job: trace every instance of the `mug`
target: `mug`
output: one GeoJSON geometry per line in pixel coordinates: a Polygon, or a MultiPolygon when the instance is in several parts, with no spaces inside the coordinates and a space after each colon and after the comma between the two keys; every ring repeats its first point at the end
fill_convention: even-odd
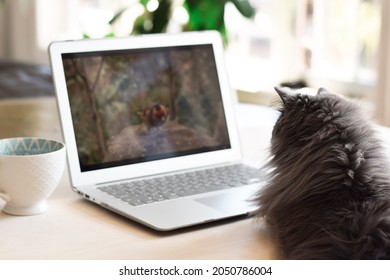
{"type": "Polygon", "coordinates": [[[66,159],[65,145],[61,142],[43,138],[22,137],[16,138],[0,139],[0,197],[6,201],[3,212],[14,215],[33,215],[42,213],[47,210],[47,200],[57,186],[62,176],[65,166],[65,157],[66,159]]]}

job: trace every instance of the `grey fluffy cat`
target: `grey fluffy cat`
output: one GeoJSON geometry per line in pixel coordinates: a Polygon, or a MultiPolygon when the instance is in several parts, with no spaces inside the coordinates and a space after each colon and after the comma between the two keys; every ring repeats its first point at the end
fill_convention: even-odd
{"type": "Polygon", "coordinates": [[[269,179],[265,187],[260,190],[256,198],[259,208],[256,214],[264,218],[278,241],[286,259],[390,259],[390,167],[372,124],[356,103],[320,89],[317,95],[294,94],[286,89],[275,88],[281,99],[280,116],[273,129],[271,144],[271,157],[268,164],[269,179]]]}

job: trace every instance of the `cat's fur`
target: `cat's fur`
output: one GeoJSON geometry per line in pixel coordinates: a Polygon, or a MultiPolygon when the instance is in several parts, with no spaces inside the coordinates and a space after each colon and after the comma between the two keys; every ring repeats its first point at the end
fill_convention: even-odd
{"type": "Polygon", "coordinates": [[[256,214],[264,218],[280,244],[285,259],[390,259],[390,167],[372,124],[356,103],[320,89],[317,95],[293,94],[286,89],[276,88],[282,100],[280,110],[281,114],[273,130],[271,144],[271,157],[268,165],[269,179],[265,187],[260,190],[256,198],[259,208],[256,214]]]}

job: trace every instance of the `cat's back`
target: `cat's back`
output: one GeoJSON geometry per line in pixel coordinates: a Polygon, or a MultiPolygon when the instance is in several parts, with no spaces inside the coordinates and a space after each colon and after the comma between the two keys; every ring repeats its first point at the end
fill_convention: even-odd
{"type": "Polygon", "coordinates": [[[281,115],[275,126],[271,143],[270,175],[268,184],[258,194],[259,209],[258,214],[266,218],[281,242],[288,258],[373,258],[386,256],[390,258],[390,211],[390,181],[388,160],[374,127],[368,117],[356,103],[328,93],[312,97],[302,95],[291,97],[284,97],[281,115]],[[379,250],[379,246],[385,248],[379,250]]]}

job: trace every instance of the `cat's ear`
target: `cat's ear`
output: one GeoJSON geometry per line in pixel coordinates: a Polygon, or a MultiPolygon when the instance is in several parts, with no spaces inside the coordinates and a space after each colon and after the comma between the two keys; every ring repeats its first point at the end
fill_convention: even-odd
{"type": "Polygon", "coordinates": [[[291,97],[292,93],[291,89],[279,87],[274,87],[275,91],[277,92],[281,99],[284,105],[286,105],[286,104],[291,97]]]}
{"type": "Polygon", "coordinates": [[[321,87],[321,88],[318,89],[317,95],[324,94],[329,94],[330,92],[326,89],[321,87]]]}

